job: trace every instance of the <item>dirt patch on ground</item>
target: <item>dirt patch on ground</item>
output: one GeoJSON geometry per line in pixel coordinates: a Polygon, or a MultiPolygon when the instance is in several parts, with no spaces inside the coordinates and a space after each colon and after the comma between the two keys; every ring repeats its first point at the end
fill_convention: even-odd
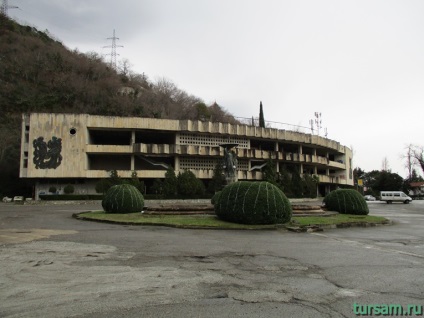
{"type": "Polygon", "coordinates": [[[74,234],[78,233],[77,231],[67,230],[59,230],[37,229],[0,229],[0,244],[23,243],[46,238],[57,235],[70,234],[74,234]]]}

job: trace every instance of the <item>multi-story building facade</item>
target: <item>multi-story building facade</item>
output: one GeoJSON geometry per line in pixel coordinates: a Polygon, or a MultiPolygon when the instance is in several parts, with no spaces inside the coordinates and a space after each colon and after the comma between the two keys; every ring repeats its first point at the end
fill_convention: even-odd
{"type": "Polygon", "coordinates": [[[262,180],[262,168],[269,158],[273,159],[277,172],[284,167],[296,166],[301,174],[317,175],[320,181],[319,188],[321,196],[341,185],[353,185],[352,166],[352,150],[335,141],[315,135],[286,130],[216,122],[125,117],[96,116],[85,114],[62,114],[32,113],[23,115],[20,173],[20,177],[35,179],[35,194],[47,193],[50,186],[54,186],[60,191],[66,184],[73,183],[77,193],[95,193],[95,185],[100,179],[109,177],[109,170],[116,170],[121,177],[129,178],[134,170],[147,184],[156,178],[164,178],[167,167],[173,167],[177,173],[184,170],[189,169],[199,178],[206,182],[212,178],[215,165],[224,158],[224,149],[218,145],[229,143],[237,144],[235,151],[238,159],[237,172],[238,180],[262,180]]]}

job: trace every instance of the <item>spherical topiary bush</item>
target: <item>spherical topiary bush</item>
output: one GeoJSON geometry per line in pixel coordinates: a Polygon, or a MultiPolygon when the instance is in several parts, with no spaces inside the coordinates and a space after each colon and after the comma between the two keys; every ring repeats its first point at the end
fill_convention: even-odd
{"type": "Polygon", "coordinates": [[[339,189],[329,193],[324,199],[324,202],[327,209],[331,211],[336,211],[343,214],[366,215],[370,212],[367,204],[365,200],[361,194],[357,191],[352,189],[339,189]]]}
{"type": "Polygon", "coordinates": [[[219,191],[215,193],[211,199],[211,204],[214,205],[218,202],[222,191],[219,191]]]}
{"type": "Polygon", "coordinates": [[[127,184],[113,185],[106,193],[102,202],[102,206],[105,212],[110,213],[124,213],[141,212],[144,206],[144,198],[137,188],[131,185],[127,184]]]}
{"type": "Polygon", "coordinates": [[[288,199],[280,189],[268,182],[263,181],[257,182],[239,181],[225,187],[214,200],[214,208],[215,212],[220,219],[231,222],[245,224],[278,224],[290,221],[292,213],[292,208],[288,199]]]}

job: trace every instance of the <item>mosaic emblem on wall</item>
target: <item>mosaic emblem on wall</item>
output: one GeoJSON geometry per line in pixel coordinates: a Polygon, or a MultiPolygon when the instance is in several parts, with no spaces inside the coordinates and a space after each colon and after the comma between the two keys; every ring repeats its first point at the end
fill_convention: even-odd
{"type": "Polygon", "coordinates": [[[62,158],[61,152],[62,148],[62,139],[57,137],[53,136],[51,140],[46,143],[44,140],[44,137],[39,137],[33,141],[34,150],[33,155],[34,155],[33,159],[33,163],[35,164],[36,169],[55,169],[61,164],[62,158]]]}

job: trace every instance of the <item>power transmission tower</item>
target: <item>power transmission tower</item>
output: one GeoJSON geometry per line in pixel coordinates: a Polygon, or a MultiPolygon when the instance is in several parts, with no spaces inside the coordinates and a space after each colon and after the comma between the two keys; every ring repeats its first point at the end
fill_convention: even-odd
{"type": "Polygon", "coordinates": [[[115,36],[115,28],[113,31],[113,36],[106,39],[111,40],[112,40],[112,44],[107,46],[104,46],[104,48],[111,48],[111,52],[112,53],[106,54],[111,56],[110,64],[112,68],[116,70],[116,56],[120,54],[117,54],[116,52],[116,48],[119,47],[124,47],[120,45],[116,45],[116,40],[119,40],[119,38],[115,36]]]}
{"type": "Polygon", "coordinates": [[[3,0],[1,8],[1,12],[4,16],[8,16],[8,9],[17,9],[20,7],[14,6],[9,6],[8,4],[8,0],[3,0]]]}

